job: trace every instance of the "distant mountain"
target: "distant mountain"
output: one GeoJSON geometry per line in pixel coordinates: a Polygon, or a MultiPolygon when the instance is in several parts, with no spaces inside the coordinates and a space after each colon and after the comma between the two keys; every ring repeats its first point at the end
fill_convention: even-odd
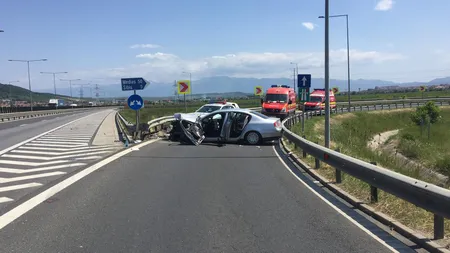
{"type": "MultiPolygon", "coordinates": [[[[275,84],[284,84],[293,86],[293,80],[286,78],[238,78],[223,76],[215,76],[192,81],[192,93],[198,95],[216,93],[239,92],[252,94],[255,86],[261,86],[265,89],[275,84]]],[[[426,82],[395,83],[390,81],[378,80],[359,79],[351,80],[351,90],[354,91],[371,89],[377,86],[409,86],[428,85],[450,83],[450,77],[436,79],[426,82]]],[[[174,83],[151,83],[145,90],[136,92],[142,96],[154,98],[159,97],[173,97],[175,90],[174,83]]],[[[126,92],[122,91],[119,81],[117,84],[105,85],[100,86],[100,97],[127,97],[132,94],[131,90],[126,92]]],[[[347,80],[330,79],[330,87],[338,87],[342,91],[347,91],[347,80]]],[[[324,88],[324,78],[312,78],[312,88],[324,88]]],[[[68,88],[58,87],[58,93],[66,95],[71,94],[68,88]]],[[[90,97],[91,93],[90,88],[84,88],[84,97],[90,97]]],[[[73,88],[72,93],[74,97],[79,97],[79,88],[73,88]]],[[[42,92],[51,92],[51,90],[42,90],[42,92]]],[[[93,96],[95,96],[95,91],[92,90],[93,96]]]]}
{"type": "MultiPolygon", "coordinates": [[[[24,88],[12,85],[6,84],[1,84],[0,82],[0,99],[10,99],[10,98],[14,101],[29,101],[30,95],[29,90],[24,88]]],[[[32,96],[34,102],[48,102],[50,98],[51,99],[55,98],[55,95],[51,93],[46,93],[34,92],[33,91],[32,96]]],[[[57,98],[65,98],[67,97],[57,95],[57,98]]]]}

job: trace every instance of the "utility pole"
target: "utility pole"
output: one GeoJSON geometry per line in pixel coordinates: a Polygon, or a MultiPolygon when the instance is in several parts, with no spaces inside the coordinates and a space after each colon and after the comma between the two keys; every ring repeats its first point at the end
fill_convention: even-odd
{"type": "Polygon", "coordinates": [[[329,0],[325,0],[325,60],[324,58],[325,66],[325,100],[326,98],[325,105],[325,134],[324,132],[325,140],[325,147],[328,148],[330,147],[330,99],[329,76],[329,0]]]}
{"type": "Polygon", "coordinates": [[[54,91],[55,97],[55,99],[57,94],[56,89],[56,74],[66,74],[69,72],[39,72],[42,74],[52,74],[53,76],[54,91]]]}

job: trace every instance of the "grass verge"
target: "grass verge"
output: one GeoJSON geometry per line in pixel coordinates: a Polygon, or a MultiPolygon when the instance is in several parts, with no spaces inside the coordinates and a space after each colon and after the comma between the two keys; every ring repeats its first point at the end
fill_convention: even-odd
{"type": "MultiPolygon", "coordinates": [[[[434,177],[425,177],[419,172],[419,168],[407,168],[404,163],[400,162],[392,156],[372,151],[367,144],[376,134],[395,129],[405,129],[414,128],[409,116],[413,110],[409,109],[402,109],[400,110],[361,112],[348,114],[332,115],[330,123],[331,127],[331,148],[335,149],[340,148],[341,152],[356,158],[369,162],[377,162],[378,165],[415,178],[435,184],[439,183],[434,177]]],[[[433,214],[426,211],[383,191],[379,190],[379,202],[370,205],[376,210],[386,214],[394,218],[409,227],[418,231],[432,238],[433,228],[433,214]]],[[[338,186],[350,194],[369,204],[370,202],[370,186],[364,182],[342,172],[342,183],[338,186]]],[[[324,117],[315,117],[305,122],[305,135],[308,140],[324,145],[324,140],[323,136],[324,128],[324,117]]],[[[334,182],[335,169],[321,162],[321,167],[316,171],[329,180],[334,182]]],[[[446,239],[442,240],[444,244],[449,243],[450,235],[450,223],[446,220],[445,227],[446,239]]],[[[442,115],[450,120],[450,108],[442,107],[442,115]]],[[[291,129],[297,134],[302,135],[301,130],[301,125],[297,124],[291,129]]],[[[309,156],[303,160],[312,167],[314,166],[314,158],[309,156]]],[[[438,127],[434,125],[435,134],[439,136],[442,131],[437,131],[438,127]]],[[[448,123],[441,122],[443,127],[447,126],[448,130],[448,123]]],[[[300,158],[301,156],[301,150],[296,150],[300,158]]],[[[436,139],[445,138],[442,134],[441,137],[435,136],[436,139]]]]}

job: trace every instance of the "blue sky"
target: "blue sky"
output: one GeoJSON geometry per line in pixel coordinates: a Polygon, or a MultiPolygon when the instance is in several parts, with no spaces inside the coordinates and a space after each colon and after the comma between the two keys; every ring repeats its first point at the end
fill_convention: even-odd
{"type": "MultiPolygon", "coordinates": [[[[31,59],[48,58],[47,62],[31,63],[31,73],[34,90],[52,87],[52,77],[40,75],[39,71],[66,71],[70,73],[60,78],[79,78],[87,82],[109,84],[118,82],[122,76],[143,76],[153,81],[167,82],[186,77],[181,71],[191,71],[193,79],[217,75],[225,75],[239,77],[290,77],[291,61],[298,62],[302,72],[319,77],[323,76],[324,20],[316,18],[324,13],[324,0],[231,0],[225,1],[203,0],[184,1],[180,0],[164,1],[145,0],[111,1],[89,0],[45,0],[37,1],[15,0],[0,1],[0,29],[5,30],[0,36],[0,82],[20,80],[20,86],[27,87],[26,63],[7,62],[8,59],[31,59]],[[309,29],[302,23],[313,23],[313,30],[309,29]],[[132,45],[148,45],[142,47],[132,45]]],[[[450,0],[423,1],[419,0],[330,0],[330,14],[349,14],[352,78],[375,78],[400,82],[407,81],[426,81],[437,77],[450,76],[450,34],[446,32],[450,23],[450,0]],[[384,9],[376,10],[380,1],[384,9]]],[[[344,18],[332,18],[330,23],[331,78],[346,78],[346,30],[344,18]]]]}

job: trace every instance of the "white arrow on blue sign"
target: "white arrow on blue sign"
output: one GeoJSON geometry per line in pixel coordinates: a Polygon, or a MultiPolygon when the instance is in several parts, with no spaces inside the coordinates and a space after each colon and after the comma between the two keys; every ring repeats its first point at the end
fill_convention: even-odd
{"type": "Polygon", "coordinates": [[[144,103],[144,102],[141,96],[137,95],[138,94],[134,94],[130,96],[127,101],[129,108],[133,110],[139,110],[143,107],[144,103]]]}
{"type": "Polygon", "coordinates": [[[298,74],[297,79],[297,87],[302,88],[310,88],[311,86],[311,74],[298,74]]]}
{"type": "Polygon", "coordinates": [[[139,78],[122,78],[121,81],[122,91],[137,90],[142,90],[146,88],[149,84],[149,82],[143,78],[141,77],[137,77],[139,78]]]}

